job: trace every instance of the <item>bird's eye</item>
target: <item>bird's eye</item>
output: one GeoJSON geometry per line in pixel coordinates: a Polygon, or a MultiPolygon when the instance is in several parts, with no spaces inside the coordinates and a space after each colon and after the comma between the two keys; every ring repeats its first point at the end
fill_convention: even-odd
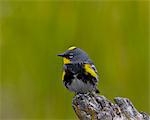
{"type": "Polygon", "coordinates": [[[72,52],[71,54],[70,52],[69,57],[70,59],[74,57],[72,52]]]}

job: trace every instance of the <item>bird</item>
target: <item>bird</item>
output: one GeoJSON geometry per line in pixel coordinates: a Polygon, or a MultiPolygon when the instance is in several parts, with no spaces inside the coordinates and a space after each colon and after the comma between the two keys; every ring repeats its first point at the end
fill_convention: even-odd
{"type": "Polygon", "coordinates": [[[71,46],[63,53],[57,55],[63,58],[63,67],[62,80],[64,85],[68,90],[77,94],[80,93],[100,93],[97,87],[97,86],[99,79],[98,73],[96,68],[94,64],[85,51],[84,51],[80,48],[74,47],[76,46],[71,46]]]}

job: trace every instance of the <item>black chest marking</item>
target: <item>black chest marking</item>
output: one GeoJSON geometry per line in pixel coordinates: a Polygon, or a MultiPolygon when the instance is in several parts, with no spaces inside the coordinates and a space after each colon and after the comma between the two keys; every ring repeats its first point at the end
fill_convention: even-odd
{"type": "Polygon", "coordinates": [[[97,79],[90,74],[88,72],[87,74],[84,68],[84,64],[78,63],[74,63],[76,64],[68,64],[64,66],[65,72],[66,73],[64,77],[64,83],[66,87],[72,83],[73,79],[75,79],[75,77],[80,80],[81,80],[85,83],[89,82],[90,83],[93,85],[97,85],[96,84],[97,79]]]}
{"type": "Polygon", "coordinates": [[[73,79],[74,79],[74,76],[72,72],[68,70],[65,70],[65,74],[64,79],[63,81],[66,87],[67,87],[67,84],[71,85],[69,84],[71,84],[73,79]]]}

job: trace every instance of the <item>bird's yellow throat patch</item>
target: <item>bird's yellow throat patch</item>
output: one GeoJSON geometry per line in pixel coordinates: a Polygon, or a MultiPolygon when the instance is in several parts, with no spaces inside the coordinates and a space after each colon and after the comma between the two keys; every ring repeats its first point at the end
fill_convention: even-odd
{"type": "Polygon", "coordinates": [[[73,46],[69,48],[68,49],[68,50],[72,50],[76,48],[77,47],[73,46]]]}
{"type": "Polygon", "coordinates": [[[64,64],[68,64],[72,62],[68,59],[66,58],[63,58],[63,60],[64,64]]]}

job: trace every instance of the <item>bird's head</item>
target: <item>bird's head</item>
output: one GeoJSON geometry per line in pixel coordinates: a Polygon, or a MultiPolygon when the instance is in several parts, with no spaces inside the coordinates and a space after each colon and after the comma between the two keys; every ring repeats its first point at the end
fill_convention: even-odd
{"type": "Polygon", "coordinates": [[[88,55],[82,50],[81,49],[74,46],[71,47],[67,49],[69,50],[67,50],[63,53],[62,54],[58,54],[58,56],[63,57],[63,60],[64,64],[67,64],[75,62],[86,62],[84,61],[88,60],[88,55]]]}

